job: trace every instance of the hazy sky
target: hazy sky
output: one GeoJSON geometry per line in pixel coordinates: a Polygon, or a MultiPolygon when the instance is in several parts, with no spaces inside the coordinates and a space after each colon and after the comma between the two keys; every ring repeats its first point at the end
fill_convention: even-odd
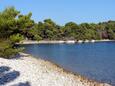
{"type": "Polygon", "coordinates": [[[7,7],[10,6],[14,6],[16,9],[21,11],[21,13],[26,14],[31,11],[33,14],[32,18],[36,21],[41,21],[47,18],[49,18],[53,19],[56,23],[61,24],[68,23],[66,22],[72,21],[77,23],[88,22],[98,22],[110,20],[115,20],[115,0],[0,0],[0,11],[1,11],[7,7]]]}

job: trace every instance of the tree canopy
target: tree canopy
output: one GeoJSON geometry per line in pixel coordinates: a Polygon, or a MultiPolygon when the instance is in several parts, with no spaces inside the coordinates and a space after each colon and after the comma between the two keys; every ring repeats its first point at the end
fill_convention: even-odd
{"type": "Polygon", "coordinates": [[[18,12],[14,7],[8,7],[10,8],[6,8],[4,11],[0,12],[0,38],[8,38],[13,35],[13,36],[18,34],[22,35],[25,38],[27,38],[31,40],[63,40],[61,39],[66,40],[71,39],[75,40],[79,40],[79,39],[83,40],[90,39],[88,40],[95,39],[110,39],[114,40],[115,38],[115,21],[113,21],[101,22],[97,24],[93,23],[85,23],[77,24],[74,22],[69,22],[62,26],[55,23],[53,20],[49,19],[45,19],[43,22],[39,21],[38,23],[34,22],[35,21],[31,19],[32,14],[31,12],[26,15],[21,14],[19,10],[18,12]]]}
{"type": "MultiPolygon", "coordinates": [[[[12,45],[8,48],[6,49],[12,48],[13,50],[14,46],[13,45],[17,42],[18,42],[24,39],[35,40],[69,40],[89,40],[96,39],[94,40],[108,39],[115,40],[115,21],[110,21],[97,23],[85,23],[77,24],[74,22],[69,22],[64,25],[60,25],[56,24],[53,20],[49,19],[45,19],[42,23],[40,20],[37,24],[33,19],[31,19],[32,14],[31,12],[25,15],[21,14],[20,11],[16,10],[14,7],[10,7],[0,12],[0,40],[2,40],[2,43],[4,43],[9,46],[7,42],[3,42],[5,40],[9,40],[12,45]]],[[[2,44],[0,44],[0,47],[2,47],[2,44]]],[[[5,49],[1,48],[0,49],[4,50],[5,49]]]]}

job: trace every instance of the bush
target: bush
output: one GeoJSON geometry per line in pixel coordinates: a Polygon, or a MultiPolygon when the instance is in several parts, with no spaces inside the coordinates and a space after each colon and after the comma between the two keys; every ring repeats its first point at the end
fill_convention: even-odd
{"type": "Polygon", "coordinates": [[[11,42],[14,43],[22,41],[24,38],[21,34],[14,34],[16,35],[11,35],[10,38],[11,42]]]}
{"type": "Polygon", "coordinates": [[[15,55],[22,51],[24,49],[22,48],[15,48],[12,46],[14,45],[10,43],[12,42],[6,41],[0,41],[0,57],[2,57],[8,59],[15,57],[15,55]]]}
{"type": "Polygon", "coordinates": [[[34,37],[34,41],[35,40],[39,41],[42,40],[42,37],[38,36],[40,35],[35,35],[34,37]]]}
{"type": "Polygon", "coordinates": [[[17,49],[9,48],[1,51],[0,49],[0,56],[4,58],[9,59],[15,57],[16,53],[17,55],[19,51],[20,53],[21,49],[17,49]]]}

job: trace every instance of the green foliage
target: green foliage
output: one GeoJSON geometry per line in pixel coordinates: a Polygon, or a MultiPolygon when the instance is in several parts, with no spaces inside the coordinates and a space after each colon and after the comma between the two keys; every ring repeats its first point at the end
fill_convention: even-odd
{"type": "Polygon", "coordinates": [[[63,26],[57,25],[54,21],[50,19],[46,19],[42,22],[35,23],[34,20],[31,19],[32,14],[31,12],[26,15],[20,14],[20,11],[18,11],[13,7],[8,7],[10,8],[6,8],[4,11],[0,12],[0,39],[2,40],[0,44],[0,56],[5,57],[7,58],[16,54],[21,50],[15,47],[15,43],[19,42],[25,38],[32,40],[38,40],[36,41],[43,40],[86,40],[86,39],[90,40],[95,39],[95,40],[108,39],[115,40],[115,21],[102,22],[97,24],[91,23],[87,23],[77,24],[74,22],[69,22],[67,23],[63,26]],[[3,42],[5,41],[3,40],[11,40],[7,42],[7,41],[3,42]]]}
{"type": "Polygon", "coordinates": [[[23,50],[23,48],[15,48],[13,44],[9,41],[2,41],[4,40],[0,41],[0,57],[3,57],[7,59],[13,58],[14,56],[23,50]]]}
{"type": "Polygon", "coordinates": [[[31,12],[26,15],[20,14],[19,10],[18,12],[14,7],[8,7],[10,8],[6,8],[4,11],[0,12],[0,38],[2,39],[6,38],[4,39],[11,38],[9,39],[15,43],[20,41],[24,38],[27,38],[31,40],[64,40],[72,39],[75,40],[84,40],[89,39],[87,40],[96,39],[113,39],[111,40],[115,39],[115,21],[113,21],[103,22],[98,24],[90,23],[92,24],[87,23],[77,24],[73,22],[69,22],[64,25],[65,26],[60,26],[55,23],[55,22],[50,19],[46,19],[42,22],[35,23],[34,20],[31,19],[32,14],[31,12]]]}
{"type": "Polygon", "coordinates": [[[34,37],[35,38],[33,39],[39,41],[43,39],[38,35],[35,35],[34,37]]]}
{"type": "Polygon", "coordinates": [[[70,22],[64,25],[66,26],[63,28],[65,38],[70,39],[76,39],[77,33],[79,29],[78,25],[77,24],[73,22],[70,22]]]}
{"type": "Polygon", "coordinates": [[[15,35],[11,35],[10,38],[11,42],[13,43],[17,43],[23,40],[24,40],[24,39],[23,35],[19,34],[13,34],[15,35]]]}
{"type": "Polygon", "coordinates": [[[3,58],[9,59],[15,57],[15,55],[16,55],[20,52],[21,52],[23,48],[15,49],[17,48],[13,49],[15,48],[7,48],[3,50],[0,50],[0,57],[5,57],[3,58]]]}
{"type": "Polygon", "coordinates": [[[18,16],[19,12],[20,11],[18,11],[13,7],[9,7],[11,8],[7,8],[2,12],[0,14],[0,38],[6,38],[10,36],[13,32],[13,30],[17,29],[16,24],[16,19],[14,19],[18,16]]]}

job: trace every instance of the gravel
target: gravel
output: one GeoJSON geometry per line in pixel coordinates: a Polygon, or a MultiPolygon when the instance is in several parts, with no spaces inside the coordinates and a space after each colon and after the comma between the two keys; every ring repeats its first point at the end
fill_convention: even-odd
{"type": "Polygon", "coordinates": [[[54,64],[48,61],[45,61],[41,59],[37,59],[32,57],[32,56],[27,54],[21,53],[21,57],[17,59],[8,59],[10,60],[6,59],[0,58],[0,67],[3,66],[10,67],[10,72],[12,71],[16,71],[20,73],[20,74],[15,80],[8,82],[2,86],[16,86],[15,84],[27,82],[28,86],[111,86],[109,85],[104,83],[100,83],[92,80],[88,80],[88,79],[79,75],[76,75],[66,71],[54,64]]]}

